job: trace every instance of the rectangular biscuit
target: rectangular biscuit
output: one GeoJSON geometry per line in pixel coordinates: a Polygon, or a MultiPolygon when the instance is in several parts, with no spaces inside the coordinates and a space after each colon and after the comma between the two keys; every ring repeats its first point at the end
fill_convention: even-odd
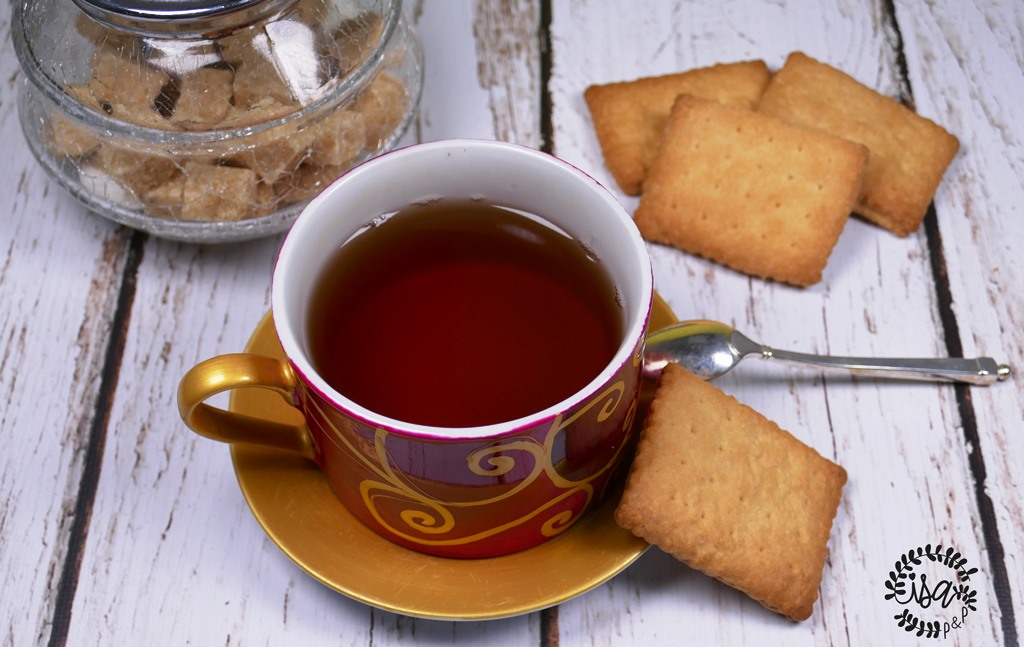
{"type": "Polygon", "coordinates": [[[810,617],[823,573],[830,533],[847,472],[755,411],[677,365],[669,364],[665,369],[640,436],[638,449],[614,518],[623,527],[693,567],[749,595],[769,609],[796,621],[810,617]]]}
{"type": "Polygon", "coordinates": [[[753,110],[770,77],[770,72],[764,61],[756,60],[716,65],[668,75],[642,78],[631,81],[589,86],[584,93],[606,164],[620,188],[628,195],[639,195],[647,171],[657,152],[663,130],[676,97],[684,93],[753,110]]]}
{"type": "Polygon", "coordinates": [[[634,218],[642,234],[649,241],[669,244],[749,274],[803,286],[819,282],[827,260],[854,206],[868,152],[864,147],[818,131],[807,130],[751,111],[683,95],[675,103],[664,133],[661,151],[652,166],[634,218]]]}
{"type": "Polygon", "coordinates": [[[774,75],[759,103],[758,111],[809,128],[818,129],[867,146],[870,153],[856,210],[863,217],[901,236],[908,235],[918,228],[945,172],[960,147],[958,140],[944,129],[894,100],[863,85],[841,71],[795,51],[788,57],[784,67],[774,75]]]}

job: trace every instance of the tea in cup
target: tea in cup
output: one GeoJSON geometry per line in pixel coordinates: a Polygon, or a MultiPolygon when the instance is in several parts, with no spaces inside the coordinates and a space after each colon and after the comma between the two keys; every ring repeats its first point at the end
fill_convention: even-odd
{"type": "Polygon", "coordinates": [[[628,212],[592,178],[564,161],[530,148],[495,141],[455,140],[416,145],[380,156],[344,174],[306,207],[287,236],[275,267],[272,291],[272,318],[287,360],[244,354],[222,355],[199,364],[186,374],[179,388],[179,408],[186,423],[199,434],[232,443],[252,443],[303,454],[317,462],[335,494],[355,517],[384,537],[416,551],[448,557],[492,557],[530,548],[565,531],[599,500],[628,453],[637,409],[644,340],[653,296],[650,258],[628,212]],[[304,425],[292,426],[239,416],[203,403],[216,392],[254,385],[276,390],[302,412],[304,425]]]}

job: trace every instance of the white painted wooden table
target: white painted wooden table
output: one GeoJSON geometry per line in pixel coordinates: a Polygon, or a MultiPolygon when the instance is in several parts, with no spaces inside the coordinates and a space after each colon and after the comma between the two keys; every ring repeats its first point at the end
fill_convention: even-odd
{"type": "MultiPolygon", "coordinates": [[[[421,620],[380,611],[331,591],[300,571],[263,533],[241,498],[226,447],[200,439],[184,429],[175,407],[175,389],[182,372],[205,357],[241,349],[269,303],[269,282],[280,237],[240,245],[205,247],[163,241],[110,224],[79,207],[36,165],[20,133],[14,101],[20,74],[10,40],[10,1],[0,19],[0,193],[6,208],[0,218],[0,564],[0,640],[6,645],[445,645],[907,644],[1015,645],[1024,631],[1024,379],[984,388],[886,382],[807,373],[753,362],[716,383],[845,467],[850,477],[833,529],[819,601],[810,620],[796,625],[654,549],[606,584],[555,608],[503,620],[469,623],[421,620]],[[897,627],[884,584],[901,553],[929,543],[955,546],[978,572],[971,579],[978,601],[964,624],[935,639],[918,638],[897,627]]],[[[760,58],[776,69],[791,50],[802,50],[913,106],[958,136],[962,144],[921,231],[901,239],[854,218],[845,229],[820,284],[806,290],[755,280],[666,247],[652,246],[657,288],[680,317],[720,319],[778,347],[836,354],[936,356],[990,355],[1024,369],[1024,5],[1017,0],[677,0],[422,0],[407,7],[424,45],[427,68],[422,106],[408,142],[467,136],[508,140],[554,151],[611,187],[581,94],[586,85],[677,71],[718,62],[760,58]]],[[[951,616],[936,605],[921,616],[951,616]]],[[[616,193],[630,210],[636,201],[616,193]]]]}

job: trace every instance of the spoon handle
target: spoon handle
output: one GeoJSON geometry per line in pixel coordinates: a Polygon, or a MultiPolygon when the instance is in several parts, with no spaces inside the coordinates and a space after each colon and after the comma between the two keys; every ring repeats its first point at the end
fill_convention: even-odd
{"type": "Polygon", "coordinates": [[[1007,379],[1010,374],[1010,367],[987,357],[969,359],[957,358],[923,359],[911,358],[869,358],[824,356],[773,349],[760,344],[757,352],[762,358],[793,365],[811,366],[823,369],[842,369],[857,375],[926,381],[963,382],[978,385],[987,385],[1007,379]]]}

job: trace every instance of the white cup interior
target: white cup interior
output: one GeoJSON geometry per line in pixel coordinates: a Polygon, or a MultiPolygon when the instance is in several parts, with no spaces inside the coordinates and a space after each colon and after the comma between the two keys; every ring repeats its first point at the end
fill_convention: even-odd
{"type": "Polygon", "coordinates": [[[334,403],[370,423],[403,430],[407,433],[454,438],[473,438],[497,435],[515,428],[531,426],[583,400],[615,374],[644,332],[652,298],[652,273],[648,253],[631,217],[611,194],[585,173],[565,162],[540,151],[508,143],[480,140],[448,140],[416,145],[387,153],[349,171],[311,201],[292,227],[282,247],[273,278],[272,303],[275,325],[286,354],[310,385],[334,403]],[[331,388],[314,370],[305,341],[308,306],[316,279],[329,259],[343,243],[376,218],[411,204],[444,197],[481,198],[495,204],[538,214],[579,241],[602,262],[614,282],[625,315],[624,338],[612,361],[590,384],[571,398],[530,416],[498,424],[449,430],[397,421],[367,410],[331,388]]]}

